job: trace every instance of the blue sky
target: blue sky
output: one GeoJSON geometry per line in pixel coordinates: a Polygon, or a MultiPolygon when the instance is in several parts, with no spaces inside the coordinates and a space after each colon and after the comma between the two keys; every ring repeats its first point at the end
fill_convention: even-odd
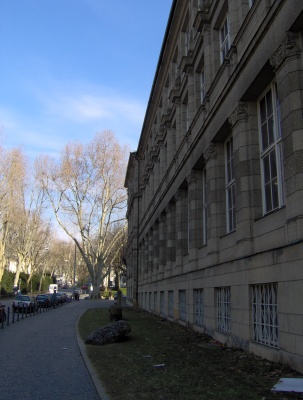
{"type": "Polygon", "coordinates": [[[113,130],[121,142],[129,144],[132,151],[136,150],[170,11],[172,0],[0,0],[0,144],[7,148],[22,146],[27,156],[34,158],[39,154],[48,154],[56,157],[61,148],[69,141],[89,142],[97,132],[106,129],[113,130]]]}

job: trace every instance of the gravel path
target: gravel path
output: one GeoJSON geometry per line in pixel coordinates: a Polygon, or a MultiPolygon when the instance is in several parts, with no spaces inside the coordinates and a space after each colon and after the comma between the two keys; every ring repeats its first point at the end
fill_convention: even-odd
{"type": "Polygon", "coordinates": [[[14,400],[18,399],[29,400],[52,400],[56,399],[73,400],[100,400],[100,394],[97,390],[87,366],[82,356],[78,345],[76,324],[79,317],[86,309],[96,307],[109,307],[109,302],[101,301],[82,300],[72,302],[66,305],[37,315],[31,316],[0,329],[0,364],[1,368],[0,387],[0,400],[14,400]]]}

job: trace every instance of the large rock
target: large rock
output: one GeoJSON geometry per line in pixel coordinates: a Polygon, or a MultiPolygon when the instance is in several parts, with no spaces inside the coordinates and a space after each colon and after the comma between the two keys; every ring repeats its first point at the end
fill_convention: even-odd
{"type": "Polygon", "coordinates": [[[129,333],[131,329],[130,325],[125,320],[120,320],[110,325],[108,325],[93,332],[86,338],[85,342],[86,344],[101,345],[108,343],[114,342],[119,340],[129,333]]]}

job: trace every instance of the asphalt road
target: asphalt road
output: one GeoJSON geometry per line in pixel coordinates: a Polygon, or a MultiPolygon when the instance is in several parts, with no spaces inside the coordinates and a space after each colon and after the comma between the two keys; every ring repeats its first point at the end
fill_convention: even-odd
{"type": "MultiPolygon", "coordinates": [[[[81,314],[88,308],[101,307],[109,307],[111,301],[93,300],[79,300],[49,311],[22,319],[1,329],[0,324],[0,400],[53,400],[57,399],[72,400],[100,400],[100,390],[98,391],[92,379],[92,375],[81,353],[77,339],[77,321],[81,314]]],[[[11,305],[12,301],[3,301],[6,305],[11,305]]]]}

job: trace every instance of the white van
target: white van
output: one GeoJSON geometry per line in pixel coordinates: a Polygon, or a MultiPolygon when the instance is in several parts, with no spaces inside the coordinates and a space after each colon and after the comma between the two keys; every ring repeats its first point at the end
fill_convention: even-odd
{"type": "Polygon", "coordinates": [[[50,284],[49,287],[49,293],[54,293],[54,291],[58,292],[58,285],[56,284],[50,284]]]}

